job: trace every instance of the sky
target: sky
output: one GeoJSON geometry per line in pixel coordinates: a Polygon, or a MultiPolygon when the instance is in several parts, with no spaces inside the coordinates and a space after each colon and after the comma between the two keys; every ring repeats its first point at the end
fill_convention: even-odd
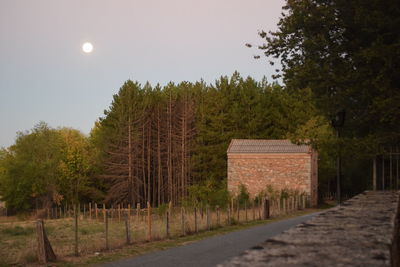
{"type": "Polygon", "coordinates": [[[14,143],[18,131],[31,130],[39,121],[45,121],[52,127],[72,127],[88,134],[96,121],[111,104],[112,98],[126,80],[130,79],[144,84],[148,80],[151,84],[188,81],[194,82],[202,79],[208,83],[212,83],[221,76],[230,75],[236,70],[243,76],[250,76],[260,81],[264,75],[271,82],[275,67],[270,66],[265,56],[256,61],[252,55],[262,54],[255,49],[246,48],[245,43],[262,44],[263,40],[258,35],[258,30],[271,31],[276,30],[284,0],[107,0],[0,0],[0,147],[8,147],[14,143]],[[83,42],[91,42],[94,47],[92,54],[85,54],[82,50],[83,42]]]}

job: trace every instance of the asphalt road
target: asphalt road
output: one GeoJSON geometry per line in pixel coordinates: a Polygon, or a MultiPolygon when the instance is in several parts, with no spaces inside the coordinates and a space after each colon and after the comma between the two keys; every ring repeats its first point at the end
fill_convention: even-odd
{"type": "Polygon", "coordinates": [[[154,252],[144,255],[128,259],[121,260],[103,265],[105,267],[117,266],[164,267],[181,267],[179,266],[199,267],[214,266],[238,255],[245,250],[250,248],[296,225],[304,222],[319,213],[310,214],[286,220],[258,226],[221,235],[216,236],[181,246],[165,250],[154,252]]]}

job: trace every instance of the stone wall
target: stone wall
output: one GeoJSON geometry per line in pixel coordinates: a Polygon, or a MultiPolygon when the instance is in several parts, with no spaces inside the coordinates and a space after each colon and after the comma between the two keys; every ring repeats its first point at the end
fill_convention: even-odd
{"type": "Polygon", "coordinates": [[[278,190],[286,188],[305,192],[311,196],[311,201],[314,206],[317,204],[317,155],[306,153],[282,153],[260,154],[240,154],[232,153],[228,155],[228,190],[236,194],[240,184],[245,185],[252,196],[256,195],[263,190],[269,185],[278,190]]]}
{"type": "Polygon", "coordinates": [[[381,191],[370,191],[359,195],[344,203],[339,207],[335,207],[320,214],[312,219],[258,245],[239,256],[221,265],[226,267],[237,266],[250,266],[254,267],[263,266],[400,266],[399,257],[399,192],[381,191]]]}

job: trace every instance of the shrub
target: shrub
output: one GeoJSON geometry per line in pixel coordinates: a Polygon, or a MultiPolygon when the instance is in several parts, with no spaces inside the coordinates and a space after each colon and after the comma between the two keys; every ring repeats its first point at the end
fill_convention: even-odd
{"type": "Polygon", "coordinates": [[[164,204],[160,204],[156,210],[157,214],[160,216],[161,216],[165,215],[168,208],[168,204],[166,203],[162,203],[164,204]]]}
{"type": "Polygon", "coordinates": [[[249,193],[245,185],[241,184],[239,186],[239,193],[237,197],[238,198],[239,204],[240,206],[244,206],[245,203],[248,203],[250,198],[249,193]]]}
{"type": "Polygon", "coordinates": [[[194,185],[189,187],[189,197],[187,201],[193,206],[196,206],[200,204],[204,206],[208,204],[210,207],[214,207],[218,204],[221,208],[226,207],[229,202],[229,193],[227,190],[226,183],[218,183],[211,179],[209,179],[204,182],[200,184],[194,185]]]}

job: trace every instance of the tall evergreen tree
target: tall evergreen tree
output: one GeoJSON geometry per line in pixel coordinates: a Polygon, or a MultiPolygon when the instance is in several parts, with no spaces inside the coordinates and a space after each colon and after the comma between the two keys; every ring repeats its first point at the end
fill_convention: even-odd
{"type": "Polygon", "coordinates": [[[398,30],[400,26],[400,2],[395,0],[384,1],[370,0],[347,1],[343,0],[330,0],[318,1],[314,0],[300,1],[288,0],[285,6],[283,15],[278,25],[278,31],[269,33],[261,32],[261,37],[267,41],[261,48],[267,56],[272,56],[281,60],[283,79],[289,91],[310,88],[313,92],[316,99],[316,104],[326,117],[331,117],[339,110],[346,109],[347,113],[345,128],[343,134],[349,137],[363,138],[367,141],[374,140],[380,144],[400,142],[399,119],[400,81],[397,76],[400,70],[400,35],[398,30]]]}

